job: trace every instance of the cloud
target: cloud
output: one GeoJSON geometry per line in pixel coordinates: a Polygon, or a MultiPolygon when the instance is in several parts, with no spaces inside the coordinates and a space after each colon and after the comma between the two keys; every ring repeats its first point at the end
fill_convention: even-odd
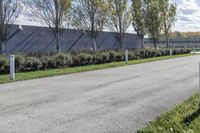
{"type": "MultiPolygon", "coordinates": [[[[177,18],[176,27],[175,25],[174,30],[185,31],[196,31],[200,29],[199,26],[200,28],[200,2],[197,0],[183,0],[178,3],[180,4],[177,4],[177,18]]],[[[172,1],[175,2],[177,2],[177,0],[172,1]]]]}
{"type": "Polygon", "coordinates": [[[179,19],[180,17],[179,21],[192,22],[192,19],[188,18],[190,17],[180,16],[179,19]]]}
{"type": "MultiPolygon", "coordinates": [[[[200,31],[200,0],[171,0],[171,2],[177,3],[177,19],[175,27],[174,26],[173,31],[200,31]]],[[[31,20],[28,16],[31,16],[26,14],[27,11],[23,11],[22,10],[23,14],[19,16],[19,18],[16,23],[17,24],[34,25],[41,25],[41,23],[40,22],[31,20]]],[[[132,26],[131,25],[128,31],[130,32],[133,32],[134,30],[132,26]]]]}

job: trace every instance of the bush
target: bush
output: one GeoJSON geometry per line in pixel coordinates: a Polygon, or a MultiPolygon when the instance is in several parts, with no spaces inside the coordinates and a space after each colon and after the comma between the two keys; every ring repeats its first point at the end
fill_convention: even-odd
{"type": "Polygon", "coordinates": [[[0,56],[0,68],[2,68],[7,65],[8,65],[8,59],[6,57],[2,56],[0,56]]]}
{"type": "Polygon", "coordinates": [[[56,55],[55,56],[54,58],[56,67],[63,67],[70,66],[72,63],[72,59],[70,55],[62,53],[60,53],[56,55]]]}
{"type": "Polygon", "coordinates": [[[118,52],[116,56],[116,59],[114,60],[119,61],[123,61],[125,58],[125,54],[122,52],[118,52]]]}
{"type": "Polygon", "coordinates": [[[100,53],[96,53],[96,55],[94,57],[94,62],[95,64],[99,64],[103,63],[102,54],[100,53]]]}
{"type": "Polygon", "coordinates": [[[2,56],[0,56],[0,72],[4,74],[9,72],[9,66],[8,59],[6,57],[2,56]]]}
{"type": "Polygon", "coordinates": [[[167,56],[167,51],[165,50],[160,50],[161,54],[161,56],[167,56]]]}
{"type": "Polygon", "coordinates": [[[22,70],[25,64],[25,57],[23,55],[17,54],[15,57],[15,66],[18,71],[22,70]]]}
{"type": "Polygon", "coordinates": [[[90,54],[85,53],[81,53],[77,55],[75,55],[72,57],[73,61],[73,66],[83,66],[88,65],[93,63],[93,56],[90,54]]]}
{"type": "Polygon", "coordinates": [[[42,63],[41,62],[38,58],[32,57],[28,57],[25,61],[25,70],[38,70],[42,67],[42,63]]]}
{"type": "MultiPolygon", "coordinates": [[[[100,51],[95,54],[90,51],[86,50],[83,52],[76,52],[69,54],[59,53],[55,55],[48,56],[44,54],[31,54],[36,56],[28,56],[17,54],[15,60],[16,70],[19,71],[30,71],[42,69],[44,70],[48,68],[61,68],[71,66],[83,66],[93,64],[99,64],[117,61],[123,61],[125,57],[125,52],[124,50],[118,51],[114,51],[112,50],[108,51],[104,50],[100,51]]],[[[147,58],[154,57],[164,56],[169,55],[169,49],[162,49],[158,50],[152,49],[144,49],[138,50],[132,49],[134,50],[129,50],[128,56],[130,60],[147,58]]],[[[0,56],[0,72],[4,74],[9,72],[9,65],[8,60],[5,56],[0,56]]],[[[179,49],[173,49],[173,55],[184,54],[186,54],[191,53],[191,49],[181,48],[179,49]]]]}
{"type": "Polygon", "coordinates": [[[192,50],[190,49],[186,49],[185,53],[183,54],[188,54],[192,52],[192,50]]]}
{"type": "MultiPolygon", "coordinates": [[[[40,61],[41,61],[42,67],[41,67],[42,69],[46,69],[46,68],[54,68],[51,65],[49,65],[49,60],[50,60],[50,57],[47,57],[47,56],[41,56],[40,61]],[[51,66],[51,67],[50,66],[51,66]]],[[[54,64],[54,63],[53,64],[54,64]]],[[[54,65],[55,66],[55,65],[54,65]]]]}
{"type": "Polygon", "coordinates": [[[128,56],[129,60],[133,60],[137,57],[135,55],[131,50],[128,54],[128,56]]]}
{"type": "Polygon", "coordinates": [[[109,51],[109,61],[113,62],[114,61],[115,61],[117,54],[115,51],[109,51]]]}
{"type": "Polygon", "coordinates": [[[96,54],[94,60],[95,60],[95,64],[99,64],[111,62],[110,59],[110,53],[108,52],[101,52],[103,53],[99,52],[97,53],[96,54]]]}
{"type": "Polygon", "coordinates": [[[147,52],[144,50],[140,50],[139,52],[140,58],[145,58],[147,56],[145,56],[147,52]]]}
{"type": "Polygon", "coordinates": [[[107,63],[111,61],[109,60],[110,58],[110,54],[107,52],[103,52],[102,55],[102,63],[107,63]]]}

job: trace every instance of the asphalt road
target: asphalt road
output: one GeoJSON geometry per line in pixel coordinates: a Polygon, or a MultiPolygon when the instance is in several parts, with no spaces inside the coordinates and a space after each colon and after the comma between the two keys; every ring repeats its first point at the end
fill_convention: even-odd
{"type": "Polygon", "coordinates": [[[2,85],[0,85],[0,133],[133,133],[160,114],[174,107],[183,100],[190,96],[196,91],[198,90],[198,62],[200,62],[200,56],[194,56],[192,57],[186,57],[149,63],[115,68],[62,76],[13,83],[2,85]]]}

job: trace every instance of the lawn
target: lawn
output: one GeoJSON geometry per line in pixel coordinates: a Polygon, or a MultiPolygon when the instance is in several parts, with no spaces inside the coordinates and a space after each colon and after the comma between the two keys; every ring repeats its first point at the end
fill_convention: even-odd
{"type": "MultiPolygon", "coordinates": [[[[70,67],[62,69],[53,69],[49,70],[28,72],[16,73],[16,76],[15,81],[27,80],[31,79],[35,79],[45,77],[55,76],[58,75],[62,75],[74,73],[89,71],[98,70],[102,69],[115,67],[124,66],[126,65],[125,62],[115,62],[111,63],[97,65],[94,65],[78,67],[70,67]]],[[[152,58],[136,60],[129,61],[128,65],[138,64],[143,63],[156,61],[175,58],[189,56],[193,55],[191,54],[185,54],[183,55],[176,55],[171,57],[169,56],[156,57],[152,58]]],[[[11,82],[14,82],[12,81],[11,81],[8,74],[6,75],[0,75],[0,84],[11,82]]]]}
{"type": "Polygon", "coordinates": [[[199,96],[197,93],[190,98],[185,101],[172,110],[164,114],[159,117],[153,122],[149,123],[145,128],[138,131],[136,132],[139,133],[181,133],[200,133],[200,110],[198,110],[199,100],[199,96]]]}

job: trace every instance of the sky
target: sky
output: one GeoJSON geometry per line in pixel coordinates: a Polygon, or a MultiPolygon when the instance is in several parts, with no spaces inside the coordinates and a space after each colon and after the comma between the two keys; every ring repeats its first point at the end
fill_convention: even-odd
{"type": "MultiPolygon", "coordinates": [[[[192,31],[200,31],[200,0],[172,0],[170,1],[177,4],[177,20],[175,24],[175,25],[172,30],[175,31],[185,32],[192,31]]],[[[41,25],[41,23],[33,21],[32,21],[26,17],[28,16],[21,15],[17,21],[16,24],[29,25],[41,25]]],[[[129,32],[134,32],[134,30],[132,26],[131,26],[128,31],[129,32]]]]}
{"type": "Polygon", "coordinates": [[[173,27],[173,31],[200,31],[200,0],[173,0],[171,1],[177,4],[177,19],[174,29],[173,27]]]}

